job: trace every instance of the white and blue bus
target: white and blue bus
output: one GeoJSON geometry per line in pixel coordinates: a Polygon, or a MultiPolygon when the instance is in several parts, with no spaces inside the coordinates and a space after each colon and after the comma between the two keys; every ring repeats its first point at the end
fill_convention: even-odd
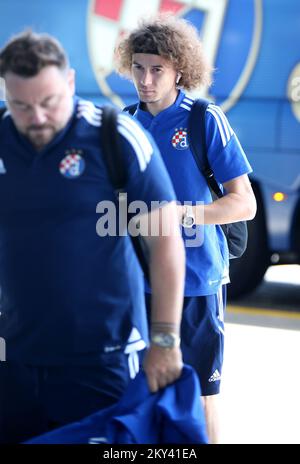
{"type": "Polygon", "coordinates": [[[114,72],[113,57],[115,44],[121,34],[135,26],[139,17],[147,14],[168,10],[193,22],[202,36],[207,54],[215,70],[213,86],[209,89],[201,89],[193,95],[205,96],[219,104],[225,111],[245,150],[254,170],[251,180],[258,202],[258,211],[255,219],[249,223],[249,242],[247,250],[242,258],[231,261],[231,284],[229,292],[232,297],[238,297],[252,290],[261,282],[268,265],[280,263],[300,263],[300,27],[300,0],[149,0],[145,2],[133,0],[0,0],[0,47],[4,44],[10,36],[28,27],[55,35],[63,44],[77,73],[77,94],[98,102],[109,101],[120,107],[136,101],[135,91],[131,83],[121,78],[114,72]]]}

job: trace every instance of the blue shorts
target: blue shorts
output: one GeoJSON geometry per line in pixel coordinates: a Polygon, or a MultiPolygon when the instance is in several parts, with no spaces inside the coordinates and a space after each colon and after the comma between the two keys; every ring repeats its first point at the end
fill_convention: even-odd
{"type": "MultiPolygon", "coordinates": [[[[205,296],[185,297],[182,316],[181,331],[181,346],[184,362],[192,366],[197,373],[200,381],[202,395],[206,396],[218,394],[220,390],[220,384],[222,372],[224,345],[224,311],[226,304],[226,285],[223,285],[217,294],[205,296]]],[[[151,300],[151,294],[146,294],[147,311],[149,315],[151,300]]]]}
{"type": "Polygon", "coordinates": [[[105,408],[117,402],[122,395],[130,379],[128,361],[128,356],[121,352],[103,354],[101,361],[101,366],[71,366],[49,367],[35,367],[8,361],[0,363],[0,443],[18,443],[68,423],[79,420],[100,409],[105,408]]]}

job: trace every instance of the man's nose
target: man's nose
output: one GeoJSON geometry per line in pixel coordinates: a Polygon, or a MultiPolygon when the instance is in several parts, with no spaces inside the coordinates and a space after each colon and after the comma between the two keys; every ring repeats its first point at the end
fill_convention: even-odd
{"type": "Polygon", "coordinates": [[[36,106],[32,108],[31,121],[32,124],[38,125],[42,125],[47,121],[47,117],[45,109],[39,106],[36,106]]]}
{"type": "Polygon", "coordinates": [[[145,85],[150,85],[152,82],[152,76],[150,71],[146,70],[145,70],[142,76],[141,80],[141,84],[147,86],[145,85]]]}

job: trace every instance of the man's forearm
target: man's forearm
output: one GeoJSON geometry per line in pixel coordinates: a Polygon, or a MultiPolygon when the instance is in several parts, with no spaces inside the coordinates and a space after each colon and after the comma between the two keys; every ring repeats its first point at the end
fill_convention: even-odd
{"type": "Polygon", "coordinates": [[[150,277],[152,293],[151,322],[151,334],[153,338],[144,359],[143,365],[147,378],[150,391],[154,392],[166,386],[178,378],[182,370],[182,356],[179,344],[179,337],[183,300],[185,272],[185,255],[183,243],[180,233],[176,207],[175,203],[171,203],[160,210],[151,213],[150,221],[159,221],[159,226],[163,215],[169,227],[169,232],[165,237],[161,232],[159,236],[147,236],[146,240],[150,251],[150,277]]]}
{"type": "MultiPolygon", "coordinates": [[[[200,216],[205,224],[224,224],[244,220],[250,220],[254,217],[256,210],[252,194],[241,196],[234,193],[230,193],[210,204],[202,206],[204,209],[200,216]]],[[[196,213],[196,224],[199,217],[199,210],[196,213]]]]}
{"type": "Polygon", "coordinates": [[[196,206],[194,212],[197,224],[224,224],[244,220],[249,220],[253,219],[256,213],[256,201],[248,176],[245,174],[224,184],[224,187],[227,194],[211,203],[206,205],[196,206]]]}
{"type": "Polygon", "coordinates": [[[173,332],[179,333],[180,327],[183,299],[185,270],[185,257],[184,248],[181,237],[158,237],[152,247],[150,265],[150,274],[152,293],[151,324],[151,330],[173,332]]]}

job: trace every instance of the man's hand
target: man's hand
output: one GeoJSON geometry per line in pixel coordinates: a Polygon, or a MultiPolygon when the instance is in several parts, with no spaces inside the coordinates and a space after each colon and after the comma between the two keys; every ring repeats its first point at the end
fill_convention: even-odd
{"type": "Polygon", "coordinates": [[[147,378],[150,391],[154,393],[158,391],[158,389],[166,387],[169,384],[173,382],[180,377],[183,365],[181,352],[180,348],[176,347],[168,349],[153,345],[150,345],[145,357],[143,365],[147,378]]]}

